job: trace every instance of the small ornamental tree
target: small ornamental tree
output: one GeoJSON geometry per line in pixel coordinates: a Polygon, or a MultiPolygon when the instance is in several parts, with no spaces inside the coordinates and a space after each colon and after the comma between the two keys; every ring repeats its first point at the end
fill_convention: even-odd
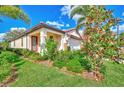
{"type": "Polygon", "coordinates": [[[102,59],[110,58],[108,59],[114,58],[117,54],[117,44],[115,39],[115,35],[114,32],[111,31],[111,27],[115,26],[117,22],[117,19],[114,18],[111,10],[108,10],[103,7],[105,6],[90,6],[86,16],[85,17],[85,21],[82,22],[81,21],[79,25],[78,23],[77,30],[83,27],[84,28],[84,32],[82,37],[83,45],[84,49],[83,49],[86,53],[87,54],[86,59],[90,62],[92,70],[97,78],[98,73],[100,73],[103,66],[104,60],[102,59]]]}
{"type": "Polygon", "coordinates": [[[57,42],[56,42],[52,39],[47,39],[46,42],[46,54],[50,60],[53,60],[55,57],[57,53],[57,42]]]}

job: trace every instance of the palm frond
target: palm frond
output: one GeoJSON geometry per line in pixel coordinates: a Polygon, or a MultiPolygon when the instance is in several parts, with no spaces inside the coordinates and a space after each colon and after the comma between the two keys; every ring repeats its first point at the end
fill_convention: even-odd
{"type": "Polygon", "coordinates": [[[72,10],[70,16],[72,18],[77,14],[81,14],[82,10],[83,9],[79,6],[77,7],[76,7],[73,9],[72,10]]]}
{"type": "Polygon", "coordinates": [[[83,16],[86,16],[89,10],[89,5],[81,5],[76,7],[72,6],[72,10],[70,15],[72,19],[76,14],[83,16]]]}
{"type": "Polygon", "coordinates": [[[80,29],[86,25],[83,23],[81,23],[77,25],[76,29],[80,29]]]}
{"type": "Polygon", "coordinates": [[[0,5],[0,16],[4,16],[9,17],[15,19],[19,19],[23,20],[28,24],[30,24],[30,20],[28,16],[26,16],[28,15],[24,13],[24,11],[19,8],[19,6],[5,5],[0,5]]]}
{"type": "Polygon", "coordinates": [[[85,17],[82,17],[77,20],[77,24],[78,24],[82,23],[85,19],[85,17]]]}

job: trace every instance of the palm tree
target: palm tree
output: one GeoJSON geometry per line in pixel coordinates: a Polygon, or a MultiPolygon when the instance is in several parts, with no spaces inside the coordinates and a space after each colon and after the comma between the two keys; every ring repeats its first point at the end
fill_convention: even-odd
{"type": "Polygon", "coordinates": [[[75,15],[80,15],[81,16],[77,21],[76,31],[78,35],[79,35],[82,40],[83,40],[82,36],[80,35],[79,30],[80,28],[84,27],[85,24],[84,23],[86,19],[86,16],[88,16],[88,12],[89,12],[92,6],[86,5],[81,5],[77,6],[73,6],[71,7],[72,9],[71,14],[70,15],[72,19],[75,15]]]}
{"type": "MultiPolygon", "coordinates": [[[[23,10],[21,10],[19,6],[15,5],[14,6],[12,5],[0,5],[0,16],[4,16],[14,19],[18,19],[16,20],[20,19],[24,21],[28,24],[30,24],[30,20],[28,16],[27,17],[27,13],[26,15],[23,10]]],[[[1,18],[0,21],[3,21],[1,18]]]]}

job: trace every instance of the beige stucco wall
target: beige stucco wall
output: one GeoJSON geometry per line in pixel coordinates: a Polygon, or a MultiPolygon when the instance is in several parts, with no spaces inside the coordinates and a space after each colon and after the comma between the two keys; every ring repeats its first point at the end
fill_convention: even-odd
{"type": "Polygon", "coordinates": [[[20,38],[11,42],[11,48],[21,48],[22,47],[21,44],[21,39],[20,38]],[[14,43],[15,43],[15,44],[14,45],[14,43]]]}
{"type": "Polygon", "coordinates": [[[27,48],[26,43],[26,36],[22,37],[23,39],[23,44],[22,48],[27,48]]]}
{"type": "Polygon", "coordinates": [[[31,36],[27,35],[27,49],[31,50],[31,36]]]}
{"type": "Polygon", "coordinates": [[[26,36],[24,36],[20,38],[12,41],[10,43],[10,47],[13,48],[26,48],[26,36]],[[23,41],[23,46],[21,45],[22,43],[22,39],[23,41]],[[15,41],[15,46],[14,44],[15,41]]]}

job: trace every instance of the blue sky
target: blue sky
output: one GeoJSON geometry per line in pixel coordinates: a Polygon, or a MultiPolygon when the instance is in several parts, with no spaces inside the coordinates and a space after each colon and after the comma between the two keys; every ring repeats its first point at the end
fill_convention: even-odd
{"type": "MultiPolygon", "coordinates": [[[[67,29],[72,28],[76,26],[76,20],[78,17],[79,16],[75,16],[74,19],[71,19],[69,16],[70,10],[70,6],[56,5],[47,5],[49,6],[43,5],[33,5],[31,6],[27,5],[25,5],[20,6],[21,8],[22,9],[28,14],[30,19],[31,19],[31,23],[32,24],[28,25],[21,20],[15,20],[5,17],[0,17],[5,22],[1,22],[0,25],[0,38],[2,34],[5,33],[11,29],[9,28],[23,27],[28,28],[26,29],[30,28],[35,25],[41,22],[44,22],[50,25],[51,25],[51,24],[60,29],[67,29]]],[[[106,8],[114,10],[114,14],[116,18],[117,17],[124,18],[124,6],[118,5],[119,6],[114,5],[116,6],[110,5],[112,6],[106,6],[106,8]]],[[[120,25],[120,30],[122,31],[124,28],[124,22],[121,22],[120,25]]],[[[115,28],[114,29],[115,31],[115,28]]]]}
{"type": "Polygon", "coordinates": [[[10,28],[13,27],[24,27],[29,28],[41,22],[44,22],[49,24],[54,23],[55,25],[55,22],[59,24],[56,24],[57,27],[61,29],[65,29],[70,28],[75,26],[75,21],[70,19],[67,15],[62,15],[62,11],[60,10],[65,6],[59,6],[55,5],[51,6],[39,5],[41,6],[34,5],[32,6],[21,6],[22,9],[28,14],[30,19],[31,19],[31,24],[29,25],[25,24],[22,20],[15,20],[8,18],[3,17],[5,18],[3,18],[4,22],[0,23],[0,29],[1,27],[0,32],[3,33],[9,31],[10,28]]]}

